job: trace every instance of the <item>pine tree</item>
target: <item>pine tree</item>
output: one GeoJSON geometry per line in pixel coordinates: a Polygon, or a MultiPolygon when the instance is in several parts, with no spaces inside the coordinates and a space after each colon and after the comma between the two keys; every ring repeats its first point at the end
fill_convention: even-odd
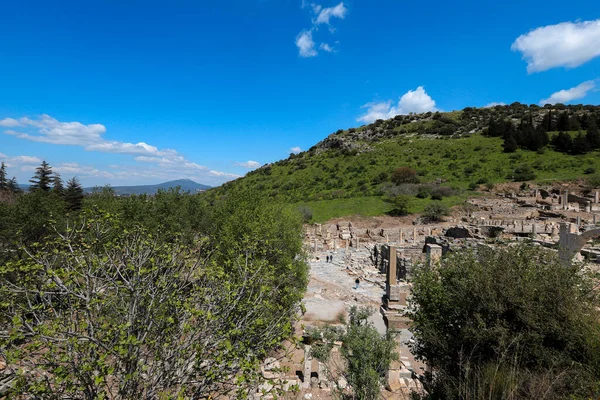
{"type": "Polygon", "coordinates": [[[67,209],[70,211],[77,211],[81,209],[83,204],[84,192],[82,187],[77,178],[74,177],[67,182],[67,187],[65,193],[65,200],[67,204],[67,209]]]}
{"type": "Polygon", "coordinates": [[[7,185],[8,189],[14,193],[15,194],[21,193],[22,191],[17,182],[16,177],[13,177],[12,179],[8,181],[7,185]]]}
{"type": "Polygon", "coordinates": [[[552,140],[552,144],[555,148],[556,151],[565,153],[569,153],[572,149],[573,145],[573,141],[570,135],[564,132],[559,132],[559,134],[555,136],[552,140]]]}
{"type": "Polygon", "coordinates": [[[572,154],[585,154],[590,151],[590,145],[587,140],[586,138],[581,131],[580,131],[576,137],[573,141],[573,145],[571,151],[572,154]]]}
{"type": "Polygon", "coordinates": [[[505,136],[503,148],[505,153],[511,153],[516,151],[518,147],[517,141],[516,141],[514,136],[510,134],[505,136]]]}
{"type": "Polygon", "coordinates": [[[591,148],[594,149],[600,148],[600,130],[598,127],[594,118],[589,118],[587,131],[586,138],[591,148]]]}
{"type": "Polygon", "coordinates": [[[30,191],[41,190],[47,192],[49,192],[51,188],[52,178],[52,170],[49,164],[45,161],[43,161],[40,167],[37,168],[34,177],[29,181],[31,184],[30,191]]]}
{"type": "Polygon", "coordinates": [[[53,187],[52,191],[57,194],[59,195],[63,195],[64,193],[64,187],[63,182],[60,176],[60,174],[56,173],[55,172],[52,179],[53,183],[53,187]]]}
{"type": "Polygon", "coordinates": [[[2,162],[0,166],[0,191],[3,191],[8,189],[8,181],[6,175],[6,166],[4,162],[2,162]]]}
{"type": "Polygon", "coordinates": [[[565,111],[560,114],[558,121],[558,130],[561,131],[568,131],[569,129],[569,119],[567,111],[565,111]]]}

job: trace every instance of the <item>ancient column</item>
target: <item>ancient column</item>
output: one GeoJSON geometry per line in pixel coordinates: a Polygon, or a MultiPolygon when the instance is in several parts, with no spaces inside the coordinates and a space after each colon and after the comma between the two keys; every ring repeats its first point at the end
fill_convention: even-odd
{"type": "Polygon", "coordinates": [[[563,201],[562,199],[563,205],[563,210],[567,210],[568,208],[568,190],[565,190],[563,196],[563,201]]]}
{"type": "Polygon", "coordinates": [[[417,242],[418,237],[417,228],[415,228],[417,227],[413,228],[413,241],[416,242],[417,242]]]}
{"type": "Polygon", "coordinates": [[[585,204],[585,212],[587,213],[591,213],[592,210],[591,201],[587,201],[585,204]]]}
{"type": "Polygon", "coordinates": [[[581,224],[581,217],[579,216],[577,216],[576,221],[577,226],[580,226],[581,224]]]}
{"type": "Polygon", "coordinates": [[[599,191],[595,191],[595,198],[594,203],[598,204],[600,201],[600,193],[599,191]]]}
{"type": "Polygon", "coordinates": [[[402,229],[399,229],[399,243],[402,244],[403,242],[403,236],[402,229]]]}
{"type": "Polygon", "coordinates": [[[537,238],[537,228],[535,222],[535,220],[532,226],[532,238],[537,238]]]}

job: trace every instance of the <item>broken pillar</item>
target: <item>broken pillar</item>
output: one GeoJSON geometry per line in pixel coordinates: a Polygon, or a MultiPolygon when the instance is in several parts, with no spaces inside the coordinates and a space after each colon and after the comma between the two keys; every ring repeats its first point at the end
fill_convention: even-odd
{"type": "Polygon", "coordinates": [[[427,262],[429,266],[438,265],[441,260],[442,256],[442,247],[438,245],[434,244],[427,244],[426,247],[427,262]]]}

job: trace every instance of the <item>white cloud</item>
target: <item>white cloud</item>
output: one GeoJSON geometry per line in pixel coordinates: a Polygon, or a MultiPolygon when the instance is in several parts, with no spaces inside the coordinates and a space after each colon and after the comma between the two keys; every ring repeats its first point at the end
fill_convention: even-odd
{"type": "Polygon", "coordinates": [[[290,147],[289,151],[294,154],[297,154],[301,152],[302,151],[300,147],[298,146],[296,146],[291,148],[290,147]]]}
{"type": "Polygon", "coordinates": [[[367,108],[367,112],[358,118],[357,121],[367,123],[371,123],[379,119],[387,119],[392,118],[397,115],[405,115],[411,113],[422,113],[430,111],[437,111],[436,104],[434,100],[429,96],[421,85],[417,89],[409,91],[400,98],[397,106],[392,106],[392,101],[369,103],[362,107],[367,108]]]}
{"type": "Polygon", "coordinates": [[[246,162],[238,162],[233,165],[238,166],[248,169],[255,169],[261,166],[261,165],[259,162],[250,160],[246,162]]]}
{"type": "MultiPolygon", "coordinates": [[[[132,143],[106,140],[103,136],[106,132],[106,126],[99,124],[92,124],[86,125],[79,122],[61,122],[47,115],[43,115],[35,119],[24,117],[17,120],[9,118],[0,120],[0,126],[15,128],[3,132],[27,140],[54,144],[79,146],[88,151],[128,155],[135,156],[134,160],[141,163],[157,165],[149,168],[145,165],[138,174],[133,170],[125,169],[135,177],[169,179],[186,178],[201,181],[206,178],[211,179],[215,177],[228,178],[237,178],[238,175],[225,172],[212,171],[207,167],[188,160],[174,149],[160,149],[150,144],[144,142],[132,143]]],[[[82,176],[127,179],[127,175],[123,176],[117,172],[106,173],[91,167],[78,167],[71,172],[67,168],[76,168],[65,164],[60,164],[56,167],[58,171],[78,173],[82,176]]],[[[205,181],[209,184],[222,183],[213,181],[205,181]]],[[[42,162],[36,157],[36,165],[42,162]]],[[[13,158],[11,163],[15,163],[19,160],[13,158]]]]}
{"type": "Polygon", "coordinates": [[[31,156],[23,156],[25,155],[10,157],[4,154],[0,153],[0,162],[4,162],[8,167],[38,166],[42,161],[40,158],[31,156]]]}
{"type": "Polygon", "coordinates": [[[345,7],[343,1],[337,5],[333,7],[320,9],[316,18],[314,22],[316,25],[323,24],[329,24],[332,17],[335,17],[340,19],[344,19],[347,13],[348,9],[345,7]]]}
{"type": "Polygon", "coordinates": [[[579,99],[585,97],[589,91],[593,90],[596,85],[594,81],[586,81],[575,87],[567,90],[561,90],[552,94],[549,98],[540,101],[540,105],[562,103],[567,103],[573,100],[579,99]]]}
{"type": "MultiPolygon", "coordinates": [[[[333,18],[344,19],[348,11],[343,2],[333,7],[323,8],[321,5],[313,3],[308,3],[304,0],[302,2],[302,8],[310,7],[315,16],[312,20],[313,28],[306,30],[304,30],[297,35],[295,43],[299,50],[300,57],[307,58],[318,56],[318,53],[315,48],[315,43],[313,39],[313,32],[317,32],[319,29],[319,25],[326,24],[330,33],[335,34],[335,28],[329,24],[333,18]]],[[[326,43],[321,43],[319,49],[330,53],[334,52],[333,47],[326,43]]]]}
{"type": "Polygon", "coordinates": [[[1,120],[0,121],[0,127],[7,127],[9,128],[21,126],[17,120],[10,118],[6,118],[1,120]]]}
{"type": "Polygon", "coordinates": [[[498,106],[504,106],[507,104],[503,102],[492,102],[484,106],[484,108],[492,108],[498,106]]]}
{"type": "Polygon", "coordinates": [[[317,56],[318,52],[314,49],[315,43],[312,38],[312,31],[303,31],[296,37],[296,45],[299,50],[299,56],[305,58],[313,57],[317,56]]]}
{"type": "Polygon", "coordinates": [[[522,52],[522,57],[527,63],[527,71],[531,73],[544,71],[557,67],[575,68],[600,55],[600,19],[592,21],[576,22],[577,23],[567,22],[540,27],[518,37],[512,45],[511,50],[522,52]]]}
{"type": "Polygon", "coordinates": [[[335,50],[329,44],[325,43],[321,43],[320,47],[319,48],[324,51],[328,52],[332,52],[335,50]]]}

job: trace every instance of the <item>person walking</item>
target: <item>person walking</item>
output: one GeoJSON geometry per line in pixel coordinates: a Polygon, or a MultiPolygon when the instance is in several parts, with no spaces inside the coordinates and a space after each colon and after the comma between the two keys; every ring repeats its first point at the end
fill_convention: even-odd
{"type": "Polygon", "coordinates": [[[355,289],[358,289],[359,287],[360,281],[358,277],[357,277],[355,281],[355,289]]]}

